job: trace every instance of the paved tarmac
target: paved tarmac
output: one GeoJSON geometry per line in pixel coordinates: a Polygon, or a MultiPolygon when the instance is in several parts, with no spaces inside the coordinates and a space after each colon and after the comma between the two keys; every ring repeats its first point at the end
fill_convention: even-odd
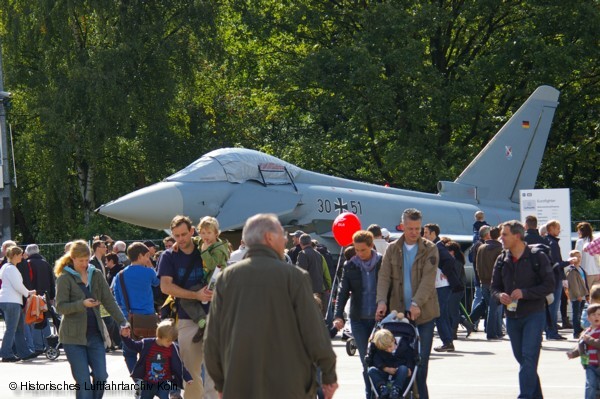
{"type": "MultiPolygon", "coordinates": [[[[465,334],[459,331],[459,340],[455,341],[456,351],[451,353],[432,353],[429,369],[428,384],[431,398],[437,399],[456,398],[466,399],[471,398],[516,398],[518,394],[518,366],[512,355],[509,341],[505,339],[501,341],[486,341],[484,332],[475,332],[467,339],[461,338],[465,334]]],[[[74,383],[63,351],[56,361],[49,361],[44,356],[27,362],[11,363],[0,363],[0,398],[28,398],[74,397],[74,392],[68,390],[68,384],[74,383]],[[26,383],[33,389],[26,389],[26,383]],[[51,388],[50,383],[57,385],[51,388]],[[63,388],[60,392],[57,387],[63,388]]],[[[577,360],[568,360],[564,353],[575,345],[575,340],[571,339],[567,341],[544,341],[540,360],[539,373],[545,399],[559,399],[582,398],[585,381],[584,371],[577,360]]],[[[332,342],[338,358],[337,369],[340,388],[335,394],[335,398],[346,399],[363,399],[363,384],[358,355],[347,356],[344,342],[337,338],[332,342]]],[[[107,354],[109,382],[117,389],[131,383],[123,359],[121,352],[107,354]]],[[[114,390],[105,393],[105,398],[120,397],[133,398],[133,391],[114,390]]],[[[564,335],[571,336],[573,331],[563,330],[564,335]]],[[[440,341],[434,337],[434,347],[440,341]]]]}

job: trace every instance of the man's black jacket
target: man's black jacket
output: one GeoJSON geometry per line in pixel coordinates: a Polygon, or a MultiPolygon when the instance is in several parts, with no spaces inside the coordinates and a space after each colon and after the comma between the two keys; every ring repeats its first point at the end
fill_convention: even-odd
{"type": "Polygon", "coordinates": [[[439,264],[438,266],[446,277],[451,288],[452,292],[459,292],[464,290],[464,286],[457,271],[455,267],[455,260],[454,258],[447,249],[442,241],[438,238],[434,241],[437,247],[439,252],[439,264]]]}
{"type": "Polygon", "coordinates": [[[22,261],[17,267],[23,277],[23,283],[27,288],[36,290],[37,294],[40,295],[47,294],[47,300],[51,300],[55,298],[55,277],[51,266],[41,254],[33,254],[28,257],[28,259],[22,261]]]}

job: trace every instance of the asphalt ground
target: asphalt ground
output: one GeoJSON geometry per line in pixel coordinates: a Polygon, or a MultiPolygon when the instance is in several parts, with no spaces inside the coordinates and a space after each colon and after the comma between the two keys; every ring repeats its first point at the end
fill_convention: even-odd
{"type": "MultiPolygon", "coordinates": [[[[432,353],[429,368],[428,385],[431,398],[516,398],[518,394],[518,365],[512,354],[508,339],[497,341],[486,341],[484,332],[474,332],[468,339],[464,339],[464,332],[459,332],[459,340],[455,341],[456,352],[447,353],[432,353]]],[[[69,384],[74,384],[65,354],[61,350],[61,354],[57,360],[51,361],[42,356],[26,362],[10,363],[0,363],[0,398],[31,398],[74,397],[74,391],[69,388],[69,384]]],[[[583,398],[585,379],[584,372],[578,360],[568,360],[565,353],[575,345],[575,340],[570,339],[566,341],[543,341],[539,367],[539,373],[545,398],[555,399],[583,398]]],[[[364,399],[363,383],[358,355],[350,356],[346,353],[346,344],[338,336],[332,342],[337,357],[337,368],[339,388],[334,397],[345,399],[364,399]]],[[[104,393],[106,398],[120,397],[133,398],[133,391],[126,389],[131,382],[121,352],[107,353],[108,382],[115,389],[104,393]]],[[[573,331],[562,330],[563,335],[570,337],[573,331]]],[[[434,346],[441,344],[436,336],[434,346]]]]}

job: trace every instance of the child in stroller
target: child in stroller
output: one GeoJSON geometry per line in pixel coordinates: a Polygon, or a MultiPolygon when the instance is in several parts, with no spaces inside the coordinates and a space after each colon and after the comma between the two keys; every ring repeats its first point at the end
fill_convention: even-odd
{"type": "MultiPolygon", "coordinates": [[[[409,384],[409,379],[415,371],[415,366],[418,357],[413,325],[408,324],[408,320],[402,321],[404,316],[400,313],[395,321],[380,324],[376,329],[369,347],[367,357],[368,373],[373,388],[380,399],[398,399],[404,397],[403,391],[409,384]]],[[[415,379],[411,378],[411,382],[415,379]]]]}

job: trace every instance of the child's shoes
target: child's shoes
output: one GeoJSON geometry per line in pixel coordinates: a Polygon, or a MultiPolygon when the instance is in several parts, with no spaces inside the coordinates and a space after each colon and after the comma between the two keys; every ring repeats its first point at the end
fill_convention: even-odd
{"type": "Polygon", "coordinates": [[[389,399],[390,397],[390,390],[388,386],[386,385],[381,385],[379,391],[380,392],[379,399],[389,399]]]}
{"type": "Polygon", "coordinates": [[[389,396],[389,399],[400,399],[401,397],[401,395],[400,388],[396,386],[393,386],[391,390],[391,392],[389,396]]]}

